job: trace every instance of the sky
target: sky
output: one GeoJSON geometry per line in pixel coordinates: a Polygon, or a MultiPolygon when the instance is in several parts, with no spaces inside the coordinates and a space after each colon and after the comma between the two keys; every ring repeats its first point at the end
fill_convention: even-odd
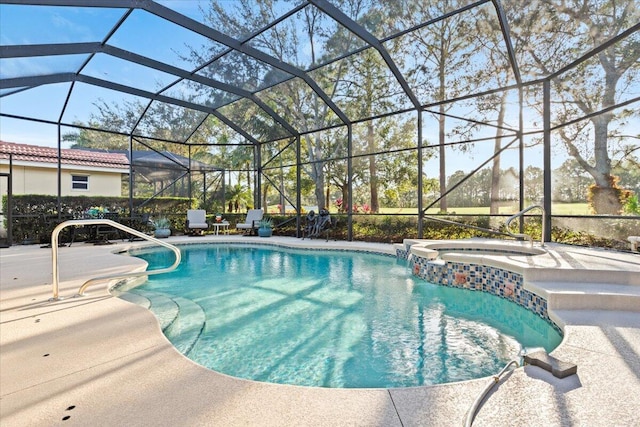
{"type": "MultiPolygon", "coordinates": [[[[50,43],[85,42],[101,41],[124,13],[125,9],[64,8],[6,5],[0,5],[0,45],[50,43]]],[[[91,113],[97,112],[95,104],[99,99],[109,103],[125,99],[130,102],[143,99],[130,95],[125,96],[115,92],[78,82],[73,88],[73,96],[67,101],[70,83],[62,83],[39,87],[0,98],[0,109],[3,113],[36,117],[55,122],[60,118],[65,122],[87,122],[91,113]],[[62,106],[67,105],[62,116],[62,106]]],[[[108,44],[180,67],[190,68],[188,59],[179,57],[176,52],[184,51],[184,46],[198,46],[209,42],[200,36],[165,22],[147,13],[136,10],[110,40],[108,44]]],[[[154,91],[172,82],[173,76],[99,53],[83,71],[83,74],[127,85],[137,86],[149,91],[154,91]]],[[[35,74],[76,71],[85,60],[87,55],[57,56],[58,57],[0,59],[0,77],[7,78],[20,76],[26,68],[35,74]]],[[[0,117],[0,140],[46,146],[57,146],[58,126],[0,117]]],[[[493,142],[485,142],[466,153],[449,149],[447,157],[449,175],[457,170],[470,171],[489,157],[493,149],[493,142]]],[[[175,0],[159,2],[197,20],[199,16],[199,0],[175,0]]],[[[510,150],[503,155],[503,168],[517,167],[517,150],[510,150]]],[[[527,160],[541,167],[541,148],[537,147],[527,151],[527,160]]],[[[536,115],[525,112],[525,129],[539,128],[539,118],[528,118],[536,115]]],[[[435,144],[434,126],[425,124],[424,136],[427,143],[435,144]]],[[[427,171],[438,170],[437,157],[425,164],[427,171]]],[[[566,157],[559,151],[553,156],[554,166],[558,166],[566,157]]],[[[631,132],[640,133],[640,125],[637,121],[630,126],[631,132]]],[[[512,124],[518,120],[512,110],[508,119],[512,124]]]]}

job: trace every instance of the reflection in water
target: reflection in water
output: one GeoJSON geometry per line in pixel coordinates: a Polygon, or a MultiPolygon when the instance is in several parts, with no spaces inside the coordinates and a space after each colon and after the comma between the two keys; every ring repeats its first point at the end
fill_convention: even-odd
{"type": "MultiPolygon", "coordinates": [[[[271,382],[330,387],[403,387],[465,380],[493,374],[518,354],[521,347],[544,347],[550,352],[560,341],[560,335],[541,318],[510,301],[485,293],[433,285],[411,276],[404,262],[390,257],[362,253],[306,251],[266,247],[231,245],[191,245],[184,248],[183,262],[177,271],[163,276],[154,276],[141,288],[188,298],[202,306],[206,313],[206,325],[200,338],[187,357],[211,369],[239,377],[271,382]]],[[[140,255],[153,265],[171,263],[160,250],[140,255]]]]}

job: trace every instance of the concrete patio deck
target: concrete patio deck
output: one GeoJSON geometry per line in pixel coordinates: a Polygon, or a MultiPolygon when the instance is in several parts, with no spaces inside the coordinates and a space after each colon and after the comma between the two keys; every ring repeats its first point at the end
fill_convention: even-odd
{"type": "MultiPolygon", "coordinates": [[[[148,310],[109,295],[107,282],[91,287],[87,296],[51,302],[51,250],[33,246],[16,246],[0,250],[0,425],[5,426],[49,426],[54,425],[117,426],[461,426],[472,403],[490,379],[486,378],[453,384],[401,389],[329,389],[268,384],[232,378],[200,367],[176,351],[163,335],[154,316],[148,310]]],[[[640,426],[640,306],[633,310],[572,310],[555,307],[555,313],[565,325],[565,339],[552,355],[578,365],[578,374],[560,380],[535,365],[516,369],[493,389],[479,411],[473,426],[640,426]]],[[[76,293],[81,284],[89,277],[144,268],[143,261],[113,253],[142,243],[117,243],[105,247],[80,244],[60,249],[60,295],[68,297],[76,293]]],[[[640,287],[640,255],[608,251],[590,251],[582,248],[554,247],[552,260],[564,260],[568,274],[589,274],[589,270],[627,271],[631,287],[640,287]]],[[[394,253],[392,245],[273,238],[269,242],[287,242],[294,245],[333,246],[373,249],[394,253]]],[[[265,242],[259,238],[235,236],[171,237],[169,243],[217,241],[265,242]]]]}

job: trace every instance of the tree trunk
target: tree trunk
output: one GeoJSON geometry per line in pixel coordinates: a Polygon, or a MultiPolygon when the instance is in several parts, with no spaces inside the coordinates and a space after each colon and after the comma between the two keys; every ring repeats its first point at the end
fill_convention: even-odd
{"type": "MultiPolygon", "coordinates": [[[[590,189],[590,197],[593,209],[596,214],[603,214],[616,215],[620,213],[623,207],[620,198],[620,191],[615,185],[616,180],[611,174],[611,162],[608,152],[608,127],[611,120],[613,118],[611,114],[604,114],[591,119],[594,129],[594,147],[595,167],[586,170],[593,176],[596,185],[590,189]]],[[[605,88],[605,98],[608,91],[605,88]]]]}
{"type": "MultiPolygon", "coordinates": [[[[446,186],[446,152],[445,148],[446,124],[446,118],[444,114],[446,111],[445,107],[442,103],[439,107],[439,115],[438,119],[439,125],[439,164],[440,194],[441,198],[439,204],[441,213],[447,213],[447,202],[445,194],[447,189],[446,186]]],[[[443,45],[444,41],[444,37],[441,41],[440,51],[441,55],[439,62],[438,78],[439,76],[439,86],[438,101],[444,101],[446,94],[445,88],[446,80],[446,69],[445,64],[447,59],[446,56],[446,50],[443,45]]]]}
{"type": "MultiPolygon", "coordinates": [[[[325,200],[327,204],[330,204],[330,185],[328,184],[326,188],[326,191],[325,200]]],[[[326,207],[328,210],[330,206],[326,206],[326,207]]],[[[329,181],[328,179],[327,181],[329,181]]]]}
{"type": "Polygon", "coordinates": [[[325,164],[321,161],[322,157],[321,141],[319,137],[316,137],[314,141],[314,148],[310,154],[313,162],[311,166],[312,168],[312,177],[315,183],[315,193],[318,209],[326,208],[326,204],[324,192],[325,184],[323,164],[325,164]]]}
{"type": "MultiPolygon", "coordinates": [[[[376,159],[374,155],[370,155],[368,159],[369,161],[370,190],[370,208],[372,213],[376,213],[379,211],[378,188],[378,183],[376,159]]],[[[374,130],[373,124],[370,120],[367,125],[367,137],[369,153],[374,153],[376,149],[374,130]]]]}
{"type": "Polygon", "coordinates": [[[620,192],[619,188],[594,186],[590,188],[590,198],[592,207],[596,214],[615,215],[621,214],[622,209],[622,205],[620,201],[620,192]]]}
{"type": "Polygon", "coordinates": [[[348,187],[349,186],[345,185],[341,187],[342,199],[343,201],[341,209],[340,208],[341,212],[345,212],[347,211],[348,191],[348,187]]]}
{"type": "Polygon", "coordinates": [[[269,185],[263,185],[262,192],[262,203],[261,205],[263,210],[266,212],[268,207],[267,204],[268,189],[269,185]]]}
{"type": "MultiPolygon", "coordinates": [[[[439,123],[439,171],[440,193],[441,197],[439,204],[440,208],[440,212],[445,213],[447,210],[447,203],[446,196],[442,196],[446,193],[446,170],[445,145],[445,131],[446,117],[442,114],[440,114],[438,119],[439,123]]],[[[444,106],[440,104],[440,113],[444,113],[444,106]]]]}
{"type": "MultiPolygon", "coordinates": [[[[490,206],[490,215],[499,214],[500,188],[500,155],[493,158],[491,181],[490,206]]],[[[500,102],[498,116],[497,120],[496,137],[494,145],[494,154],[500,151],[501,147],[503,131],[502,127],[504,123],[505,112],[506,90],[502,95],[500,102]]]]}

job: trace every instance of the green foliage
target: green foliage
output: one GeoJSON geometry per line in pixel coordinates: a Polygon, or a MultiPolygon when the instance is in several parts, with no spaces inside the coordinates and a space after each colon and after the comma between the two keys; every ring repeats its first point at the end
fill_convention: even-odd
{"type": "MultiPolygon", "coordinates": [[[[12,230],[13,244],[25,241],[32,241],[42,243],[48,242],[54,227],[62,220],[85,217],[87,213],[92,207],[101,212],[115,213],[123,217],[131,216],[129,209],[129,199],[125,197],[109,197],[97,196],[93,197],[81,196],[62,196],[60,203],[60,212],[57,211],[57,197],[46,195],[13,195],[12,230]]],[[[153,215],[162,212],[163,216],[171,218],[177,229],[183,229],[186,218],[186,212],[190,207],[191,201],[187,198],[156,198],[151,200],[143,199],[133,199],[134,206],[139,206],[144,203],[143,207],[137,209],[136,213],[153,215]]],[[[6,196],[3,200],[3,210],[6,206],[6,196]]]]}
{"type": "Polygon", "coordinates": [[[171,222],[168,218],[164,217],[158,217],[158,218],[152,221],[153,225],[156,230],[161,229],[170,229],[171,227],[171,222]]]}
{"type": "Polygon", "coordinates": [[[629,197],[628,197],[624,206],[623,209],[626,214],[633,215],[640,215],[640,202],[638,196],[638,194],[634,194],[629,197]]]}
{"type": "Polygon", "coordinates": [[[273,219],[269,218],[263,218],[259,223],[259,228],[263,228],[264,229],[273,227],[273,219]]]}

